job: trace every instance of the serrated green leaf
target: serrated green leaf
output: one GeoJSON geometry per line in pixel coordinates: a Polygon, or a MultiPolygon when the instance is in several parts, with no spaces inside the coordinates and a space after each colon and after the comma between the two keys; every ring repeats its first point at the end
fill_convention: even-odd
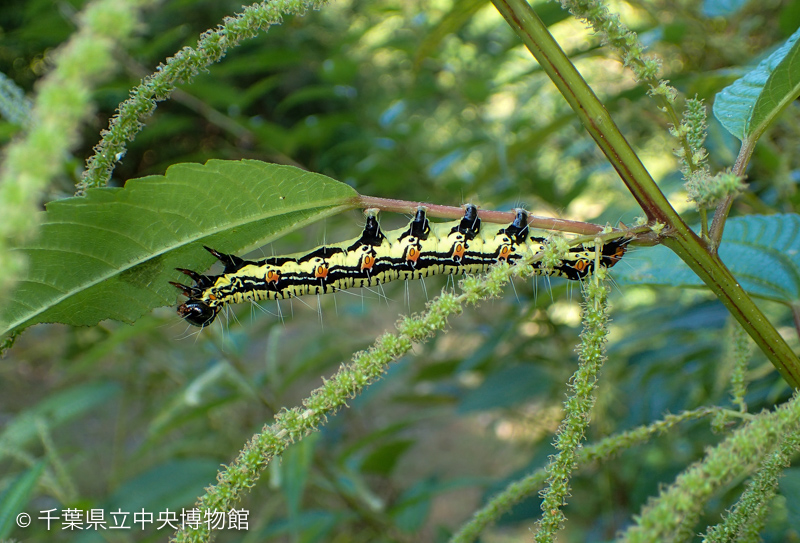
{"type": "Polygon", "coordinates": [[[799,28],[785,43],[755,68],[717,94],[713,107],[714,115],[729,132],[741,140],[756,141],[774,118],[785,106],[800,95],[800,45],[797,41],[800,36],[799,28]]]}
{"type": "Polygon", "coordinates": [[[39,239],[19,248],[28,259],[28,271],[5,304],[0,324],[0,335],[41,322],[58,322],[74,325],[93,325],[104,319],[132,322],[153,308],[175,303],[177,291],[167,282],[185,279],[174,267],[207,269],[214,259],[201,248],[205,244],[225,252],[237,252],[275,239],[291,231],[351,207],[357,193],[349,186],[329,178],[292,167],[269,164],[253,160],[231,161],[213,160],[204,164],[180,164],[170,167],[164,176],[152,176],[129,181],[124,188],[91,189],[85,198],[70,198],[48,204],[39,239]]]}
{"type": "Polygon", "coordinates": [[[17,515],[22,512],[44,470],[46,463],[43,461],[39,461],[20,475],[8,488],[0,498],[0,540],[8,537],[16,526],[15,520],[17,515]]]}
{"type": "MultiPolygon", "coordinates": [[[[747,292],[754,296],[787,304],[800,302],[800,215],[794,214],[765,216],[749,216],[730,219],[727,223],[719,250],[720,257],[747,292]]],[[[613,271],[614,279],[621,284],[645,284],[687,287],[699,287],[705,284],[671,251],[663,247],[637,249],[621,261],[613,271]]]]}

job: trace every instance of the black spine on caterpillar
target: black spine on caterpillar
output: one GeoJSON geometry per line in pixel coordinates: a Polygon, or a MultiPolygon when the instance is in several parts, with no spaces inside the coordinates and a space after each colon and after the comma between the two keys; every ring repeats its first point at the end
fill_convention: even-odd
{"type": "Polygon", "coordinates": [[[468,241],[473,239],[480,233],[481,221],[478,217],[478,208],[473,204],[466,204],[464,207],[464,217],[460,220],[459,224],[452,229],[451,232],[459,232],[464,235],[465,239],[468,241]]]}

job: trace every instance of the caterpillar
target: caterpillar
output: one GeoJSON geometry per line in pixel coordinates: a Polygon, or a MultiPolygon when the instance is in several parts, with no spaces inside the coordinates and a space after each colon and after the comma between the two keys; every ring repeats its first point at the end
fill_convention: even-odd
{"type": "MultiPolygon", "coordinates": [[[[225,305],[251,300],[284,299],[309,294],[323,294],[356,287],[369,287],[399,279],[414,279],[441,274],[459,275],[484,272],[490,265],[504,261],[512,263],[527,254],[532,255],[543,250],[548,242],[545,238],[530,236],[527,212],[518,208],[514,221],[507,226],[481,224],[476,206],[467,204],[463,219],[454,223],[429,223],[424,208],[419,208],[407,227],[385,233],[381,231],[375,212],[368,212],[364,230],[357,239],[333,245],[320,246],[301,256],[277,256],[258,261],[252,261],[204,247],[225,266],[221,275],[204,275],[188,269],[176,268],[194,281],[193,287],[170,281],[189,299],[178,307],[177,312],[184,320],[198,327],[208,326],[225,305]]],[[[595,263],[595,247],[580,246],[572,248],[560,266],[548,269],[534,262],[534,273],[578,280],[592,273],[595,263]]],[[[603,245],[600,261],[602,267],[613,267],[625,253],[627,240],[616,239],[603,245]]]]}

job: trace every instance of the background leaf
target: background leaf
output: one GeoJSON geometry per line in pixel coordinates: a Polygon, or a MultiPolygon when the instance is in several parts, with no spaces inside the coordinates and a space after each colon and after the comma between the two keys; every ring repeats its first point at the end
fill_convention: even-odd
{"type": "Polygon", "coordinates": [[[526,400],[533,396],[544,395],[549,389],[552,382],[549,375],[542,368],[532,364],[520,364],[497,372],[491,375],[479,386],[465,395],[459,404],[458,410],[462,413],[473,411],[481,411],[501,407],[508,407],[526,400]]]}
{"type": "Polygon", "coordinates": [[[46,463],[43,461],[39,461],[33,466],[21,474],[16,479],[6,490],[0,497],[0,538],[6,538],[16,527],[15,519],[18,514],[22,512],[24,507],[28,502],[38,481],[44,470],[46,463]]]}
{"type": "Polygon", "coordinates": [[[384,444],[380,445],[365,458],[361,465],[361,471],[365,473],[370,473],[382,475],[389,475],[395,467],[400,458],[416,441],[412,439],[397,439],[384,444]]]}
{"type": "Polygon", "coordinates": [[[800,525],[800,468],[794,468],[785,469],[784,477],[780,479],[779,484],[780,494],[785,497],[788,516],[789,518],[789,524],[797,529],[800,525]]]}
{"type": "Polygon", "coordinates": [[[707,0],[702,3],[701,13],[708,17],[727,17],[741,10],[746,4],[748,0],[707,0]]]}
{"type": "MultiPolygon", "coordinates": [[[[800,215],[794,214],[738,217],[728,221],[719,250],[719,255],[747,292],[755,296],[787,304],[800,301],[800,215]]],[[[621,284],[644,284],[689,287],[702,287],[703,283],[674,253],[665,247],[660,246],[636,251],[614,269],[614,279],[621,284]]]]}
{"type": "Polygon", "coordinates": [[[174,303],[177,291],[166,282],[186,279],[175,267],[207,269],[215,259],[201,248],[205,244],[225,252],[239,252],[258,243],[266,243],[291,231],[347,208],[348,201],[357,195],[352,188],[329,178],[292,167],[268,164],[253,160],[231,161],[212,160],[204,164],[180,164],[170,167],[164,176],[153,176],[129,181],[124,188],[91,189],[85,198],[71,198],[49,203],[39,239],[18,249],[28,257],[28,271],[8,301],[0,324],[0,334],[42,322],[60,322],[73,325],[93,325],[105,318],[131,322],[153,308],[174,303]]]}
{"type": "Polygon", "coordinates": [[[723,126],[735,136],[741,140],[749,139],[756,140],[771,121],[783,108],[800,94],[800,44],[796,43],[800,35],[799,28],[787,41],[754,69],[724,89],[716,96],[713,107],[714,114],[723,126]]]}
{"type": "Polygon", "coordinates": [[[13,420],[6,424],[0,437],[0,460],[11,452],[25,449],[33,441],[39,437],[39,430],[37,426],[37,421],[42,421],[48,428],[53,429],[82,416],[96,409],[120,392],[120,388],[116,383],[108,382],[85,383],[51,395],[34,406],[17,414],[13,420]]]}

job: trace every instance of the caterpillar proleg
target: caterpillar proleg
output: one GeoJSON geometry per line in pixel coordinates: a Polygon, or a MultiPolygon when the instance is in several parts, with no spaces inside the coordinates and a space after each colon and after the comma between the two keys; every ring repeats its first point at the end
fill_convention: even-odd
{"type": "MultiPolygon", "coordinates": [[[[356,287],[369,287],[399,279],[413,279],[442,274],[460,275],[484,272],[493,264],[504,261],[512,263],[525,255],[532,255],[543,250],[548,240],[530,235],[527,212],[518,208],[515,220],[508,226],[481,223],[476,205],[466,205],[464,217],[460,221],[445,223],[429,223],[424,208],[418,208],[415,216],[406,227],[385,233],[381,231],[375,212],[368,213],[365,227],[359,238],[343,243],[320,246],[301,256],[282,256],[252,261],[204,247],[225,265],[222,274],[211,276],[178,267],[195,282],[192,287],[173,282],[189,299],[178,307],[178,314],[192,325],[203,327],[211,324],[224,305],[252,300],[285,299],[310,294],[323,294],[356,287]]],[[[592,273],[595,263],[595,247],[579,246],[571,249],[559,267],[546,268],[534,262],[534,273],[578,280],[592,273]]],[[[624,255],[627,241],[617,239],[604,244],[599,261],[603,267],[612,267],[624,255]]]]}

